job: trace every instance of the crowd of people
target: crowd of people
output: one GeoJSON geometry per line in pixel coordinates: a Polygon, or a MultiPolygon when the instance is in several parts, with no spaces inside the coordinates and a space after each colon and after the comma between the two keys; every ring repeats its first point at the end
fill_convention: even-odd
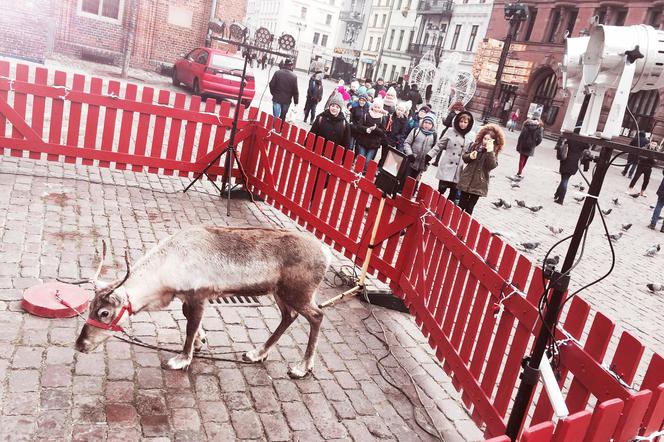
{"type": "MultiPolygon", "coordinates": [[[[326,99],[322,112],[317,113],[318,106],[323,100],[323,71],[315,69],[308,81],[304,111],[304,123],[311,125],[310,132],[365,158],[365,172],[369,161],[376,159],[380,151],[383,159],[390,148],[397,149],[409,159],[408,174],[419,183],[425,171],[431,166],[435,167],[439,192],[454,202],[463,210],[471,215],[480,197],[487,196],[491,177],[490,171],[497,167],[499,154],[505,146],[505,135],[502,128],[495,124],[487,124],[477,129],[472,115],[459,101],[451,104],[443,121],[443,128],[436,128],[438,117],[424,100],[416,84],[405,83],[401,80],[387,85],[381,77],[377,81],[353,79],[347,86],[342,79],[326,99]]],[[[291,102],[297,107],[299,100],[297,81],[291,60],[286,60],[272,78],[269,85],[273,100],[273,115],[285,121],[291,102]]],[[[523,179],[526,165],[543,139],[544,125],[537,110],[523,122],[516,146],[519,161],[515,179],[523,179]]],[[[585,151],[585,146],[578,143],[563,143],[556,147],[561,179],[554,196],[554,203],[563,205],[570,178],[577,173],[580,161],[585,151]]],[[[622,174],[631,177],[628,193],[632,193],[639,178],[643,177],[640,195],[644,197],[654,163],[652,159],[630,156],[622,174]]],[[[657,190],[658,199],[650,227],[654,229],[664,204],[664,183],[657,190]]],[[[633,141],[631,145],[655,148],[656,144],[645,137],[642,131],[633,141]]],[[[520,116],[517,108],[510,115],[507,122],[507,131],[516,130],[520,116]]]]}

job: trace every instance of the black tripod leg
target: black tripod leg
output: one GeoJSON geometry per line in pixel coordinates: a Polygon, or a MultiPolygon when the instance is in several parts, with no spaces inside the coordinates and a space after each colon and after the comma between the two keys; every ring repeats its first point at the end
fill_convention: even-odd
{"type": "MultiPolygon", "coordinates": [[[[199,174],[187,185],[183,191],[185,193],[199,180],[205,175],[209,178],[207,172],[221,157],[225,153],[233,147],[229,146],[221,151],[213,160],[209,162],[203,171],[199,174]]],[[[213,180],[210,180],[217,189],[221,192],[221,190],[216,184],[213,180]]]]}

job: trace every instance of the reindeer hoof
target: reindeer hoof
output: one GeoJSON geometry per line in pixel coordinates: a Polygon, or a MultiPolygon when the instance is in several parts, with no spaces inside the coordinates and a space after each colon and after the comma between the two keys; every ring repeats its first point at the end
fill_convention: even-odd
{"type": "Polygon", "coordinates": [[[178,355],[168,360],[164,368],[168,369],[178,370],[177,369],[183,370],[187,370],[191,362],[191,358],[187,358],[187,357],[182,355],[178,355]]]}
{"type": "Polygon", "coordinates": [[[308,368],[308,369],[298,366],[294,367],[289,367],[288,372],[289,377],[293,379],[302,379],[312,374],[313,369],[312,368],[308,368]]]}
{"type": "Polygon", "coordinates": [[[243,354],[243,360],[250,362],[256,363],[263,362],[267,359],[268,353],[262,354],[261,355],[261,351],[258,349],[254,349],[243,354]]]}

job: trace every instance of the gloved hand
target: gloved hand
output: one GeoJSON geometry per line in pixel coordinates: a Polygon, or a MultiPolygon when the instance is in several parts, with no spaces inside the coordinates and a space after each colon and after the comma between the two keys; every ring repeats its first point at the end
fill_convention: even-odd
{"type": "Polygon", "coordinates": [[[475,160],[476,159],[478,154],[477,155],[477,151],[472,151],[469,155],[471,160],[475,160]]]}
{"type": "Polygon", "coordinates": [[[431,156],[427,155],[425,157],[425,164],[427,164],[427,165],[431,162],[432,158],[431,156]]]}
{"type": "Polygon", "coordinates": [[[414,154],[410,154],[409,156],[408,154],[408,158],[412,164],[415,161],[416,157],[414,154]]]}

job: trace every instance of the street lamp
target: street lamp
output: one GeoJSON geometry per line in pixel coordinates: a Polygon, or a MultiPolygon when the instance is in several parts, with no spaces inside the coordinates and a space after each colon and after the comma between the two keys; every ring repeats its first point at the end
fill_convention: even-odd
{"type": "Polygon", "coordinates": [[[300,33],[302,29],[306,29],[307,25],[304,23],[298,21],[295,25],[298,29],[298,43],[300,40],[300,33]]]}
{"type": "Polygon", "coordinates": [[[496,82],[494,86],[491,90],[489,98],[484,108],[484,112],[483,116],[484,124],[486,124],[488,117],[491,113],[491,109],[496,93],[496,89],[500,89],[502,75],[513,38],[515,37],[521,22],[527,20],[529,16],[529,10],[527,5],[520,3],[507,3],[504,8],[504,18],[509,21],[509,30],[504,42],[496,74],[496,82]]]}

